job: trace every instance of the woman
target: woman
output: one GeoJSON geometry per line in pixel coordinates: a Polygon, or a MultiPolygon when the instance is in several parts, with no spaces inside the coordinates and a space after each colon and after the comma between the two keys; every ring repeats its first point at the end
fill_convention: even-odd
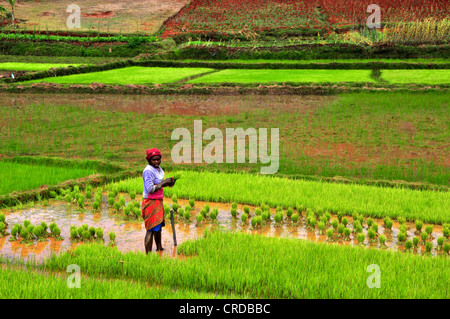
{"type": "Polygon", "coordinates": [[[157,251],[163,250],[161,243],[161,230],[165,223],[164,218],[163,195],[163,187],[168,186],[174,186],[175,182],[173,178],[164,179],[164,170],[160,167],[161,159],[161,153],[157,148],[153,148],[146,151],[148,164],[143,171],[143,182],[144,186],[142,206],[142,212],[145,223],[146,230],[147,230],[144,243],[147,255],[152,250],[153,238],[154,236],[156,245],[157,251]]]}

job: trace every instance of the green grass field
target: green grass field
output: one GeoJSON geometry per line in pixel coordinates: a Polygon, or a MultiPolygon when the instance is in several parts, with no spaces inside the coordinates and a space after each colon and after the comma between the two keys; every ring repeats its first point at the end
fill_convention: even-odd
{"type": "Polygon", "coordinates": [[[0,63],[0,71],[6,70],[7,71],[11,70],[14,71],[43,71],[47,70],[51,68],[59,68],[71,66],[76,67],[82,64],[65,64],[61,63],[57,64],[53,63],[37,63],[15,62],[3,62],[5,63],[0,63]]]}
{"type": "Polygon", "coordinates": [[[22,191],[36,189],[43,185],[52,185],[71,179],[75,179],[96,173],[96,171],[91,169],[85,169],[74,167],[57,167],[37,165],[30,165],[7,162],[0,161],[0,195],[10,193],[14,191],[22,191]]]}
{"type": "Polygon", "coordinates": [[[45,82],[71,84],[89,84],[93,82],[108,84],[148,84],[169,83],[181,80],[185,78],[212,71],[212,69],[204,68],[180,68],[138,67],[130,67],[105,71],[70,75],[58,77],[53,77],[23,82],[24,83],[36,83],[45,82]]]}
{"type": "Polygon", "coordinates": [[[354,247],[314,243],[303,240],[258,236],[236,233],[219,232],[210,232],[204,239],[184,242],[178,249],[179,253],[193,257],[181,260],[168,258],[161,258],[156,254],[146,255],[140,252],[122,253],[113,248],[106,248],[99,245],[80,246],[72,253],[63,253],[44,262],[43,270],[65,271],[68,264],[78,264],[86,276],[93,277],[114,278],[152,284],[167,288],[182,287],[187,290],[208,293],[231,294],[253,298],[327,298],[340,299],[355,298],[359,299],[372,298],[432,298],[445,299],[449,297],[448,287],[450,258],[436,258],[354,247]],[[369,289],[367,283],[372,272],[368,271],[369,265],[378,265],[381,272],[381,285],[379,289],[369,289]]]}
{"type": "Polygon", "coordinates": [[[329,82],[333,83],[340,82],[374,82],[375,80],[370,77],[371,71],[369,70],[273,70],[233,69],[229,69],[227,70],[223,70],[210,74],[188,81],[188,83],[222,83],[226,82],[237,83],[261,83],[284,82],[301,82],[305,83],[309,82],[320,83],[325,83],[329,82]]]}
{"type": "Polygon", "coordinates": [[[382,70],[381,77],[390,83],[397,84],[407,84],[411,83],[424,84],[450,84],[450,70],[382,70]]]}

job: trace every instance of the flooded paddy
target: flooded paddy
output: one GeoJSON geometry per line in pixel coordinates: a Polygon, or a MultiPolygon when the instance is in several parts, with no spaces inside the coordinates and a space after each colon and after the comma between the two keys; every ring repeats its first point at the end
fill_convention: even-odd
{"type": "MultiPolygon", "coordinates": [[[[95,227],[103,228],[105,245],[110,243],[108,234],[112,231],[116,234],[115,244],[120,251],[138,251],[145,252],[144,247],[145,226],[142,220],[125,220],[125,215],[115,213],[112,207],[108,207],[107,198],[107,193],[103,193],[102,207],[97,211],[93,211],[91,200],[87,201],[85,209],[81,209],[70,203],[53,200],[46,206],[38,204],[31,208],[16,209],[12,208],[2,210],[6,217],[8,235],[0,238],[0,254],[10,259],[39,259],[46,258],[53,253],[57,254],[61,252],[73,249],[82,243],[73,241],[70,237],[70,228],[73,224],[78,227],[84,224],[95,227]],[[35,242],[31,244],[24,244],[19,241],[10,241],[9,231],[16,224],[23,224],[24,220],[29,220],[34,226],[43,222],[48,224],[55,222],[61,230],[62,241],[47,237],[43,242],[35,242]]],[[[233,219],[230,213],[232,203],[220,203],[196,201],[189,221],[174,214],[175,220],[175,232],[178,245],[185,241],[202,237],[205,230],[212,231],[218,230],[240,232],[263,236],[292,238],[317,242],[327,242],[331,244],[350,245],[378,249],[382,249],[402,252],[406,250],[405,243],[398,240],[399,225],[396,221],[391,230],[384,229],[383,220],[372,218],[379,227],[378,234],[386,236],[386,244],[380,244],[376,238],[373,243],[368,241],[367,236],[363,244],[358,243],[354,232],[347,238],[340,238],[330,241],[325,233],[321,233],[318,229],[312,229],[306,226],[306,212],[302,212],[299,221],[295,224],[286,216],[281,223],[277,224],[272,220],[276,209],[271,209],[272,219],[255,230],[251,225],[250,220],[254,215],[255,207],[247,205],[250,209],[250,218],[244,223],[239,218],[244,209],[242,204],[237,207],[238,217],[233,219]],[[217,208],[219,213],[215,221],[205,220],[198,224],[195,217],[207,203],[211,210],[217,208]]],[[[166,218],[162,234],[162,244],[165,250],[160,252],[155,252],[155,243],[152,251],[166,257],[177,257],[177,250],[174,245],[172,228],[170,218],[166,218]]],[[[434,224],[431,242],[433,243],[432,255],[439,255],[443,253],[442,249],[438,247],[437,238],[442,236],[442,226],[434,224]]],[[[421,236],[415,232],[414,223],[407,222],[407,240],[421,236]]],[[[425,246],[420,239],[419,246],[411,248],[411,252],[421,255],[425,254],[425,246]]],[[[188,200],[178,199],[178,204],[182,207],[189,206],[188,200]]],[[[347,227],[352,230],[352,218],[348,217],[349,223],[347,227]]],[[[364,224],[363,234],[367,235],[367,225],[364,224]]],[[[172,205],[171,199],[165,199],[164,203],[172,205]]],[[[128,194],[122,194],[125,198],[129,201],[128,194]]],[[[333,214],[331,220],[338,218],[333,214]]],[[[136,200],[140,201],[141,197],[137,196],[136,200]]],[[[326,229],[332,227],[327,225],[326,229]]]]}

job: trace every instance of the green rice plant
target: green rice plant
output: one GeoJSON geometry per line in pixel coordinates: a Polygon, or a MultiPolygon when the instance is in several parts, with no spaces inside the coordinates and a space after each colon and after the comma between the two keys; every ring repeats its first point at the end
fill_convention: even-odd
{"type": "Polygon", "coordinates": [[[90,236],[93,237],[95,236],[96,230],[92,225],[89,229],[90,236]]]}
{"type": "Polygon", "coordinates": [[[324,216],[321,216],[319,221],[322,222],[326,225],[328,223],[327,216],[323,215],[324,216]]]}
{"type": "Polygon", "coordinates": [[[351,217],[352,215],[352,220],[355,221],[358,219],[358,215],[357,211],[353,211],[351,217]]]}
{"type": "Polygon", "coordinates": [[[446,227],[444,227],[443,230],[443,236],[447,238],[450,236],[450,228],[446,227]]]}
{"type": "Polygon", "coordinates": [[[133,200],[136,198],[136,192],[137,191],[133,190],[129,192],[130,199],[133,200]]]}
{"type": "Polygon", "coordinates": [[[405,232],[399,232],[397,236],[399,242],[404,242],[407,236],[405,232]]]}
{"type": "Polygon", "coordinates": [[[256,208],[255,210],[255,214],[256,216],[260,216],[262,214],[262,210],[260,208],[256,208]]]}
{"type": "Polygon", "coordinates": [[[347,217],[343,217],[342,220],[342,224],[346,227],[348,223],[348,221],[347,217]]]}
{"type": "Polygon", "coordinates": [[[443,247],[444,250],[446,254],[448,254],[450,250],[450,243],[445,243],[443,247]]]}
{"type": "Polygon", "coordinates": [[[319,222],[318,225],[319,233],[322,234],[324,233],[325,225],[325,223],[323,222],[319,222]]]}
{"type": "Polygon", "coordinates": [[[52,231],[53,236],[54,234],[55,239],[60,240],[64,239],[59,235],[61,235],[61,231],[58,226],[55,226],[52,231]]]}
{"type": "Polygon", "coordinates": [[[98,201],[94,201],[92,205],[92,206],[94,210],[98,210],[100,206],[100,202],[98,201]]]}
{"type": "Polygon", "coordinates": [[[363,228],[361,224],[357,224],[355,228],[354,227],[355,233],[361,233],[363,230],[363,228]]]}
{"type": "Polygon", "coordinates": [[[371,227],[372,226],[374,222],[372,218],[369,218],[367,221],[368,228],[369,227],[371,227]]]}
{"type": "Polygon", "coordinates": [[[334,233],[332,229],[328,229],[326,233],[329,240],[331,240],[333,236],[334,233]]]}
{"type": "Polygon", "coordinates": [[[25,242],[27,242],[29,237],[30,232],[29,231],[27,227],[22,227],[21,231],[20,232],[20,237],[22,237],[22,241],[25,242]]]}
{"type": "Polygon", "coordinates": [[[274,219],[277,225],[278,224],[282,221],[282,214],[280,214],[279,212],[275,214],[274,219]]]}
{"type": "Polygon", "coordinates": [[[193,199],[189,199],[189,204],[191,208],[194,208],[195,206],[195,200],[193,199]]]}
{"type": "Polygon", "coordinates": [[[400,224],[399,228],[400,232],[404,232],[406,233],[408,228],[406,224],[400,224]]]}
{"type": "Polygon", "coordinates": [[[24,220],[23,224],[25,228],[26,228],[31,225],[31,222],[28,220],[24,220]]]}
{"type": "Polygon", "coordinates": [[[19,228],[18,226],[20,225],[16,224],[12,227],[11,232],[11,237],[14,237],[14,241],[16,238],[15,238],[19,232],[19,228]]]}
{"type": "Polygon", "coordinates": [[[317,219],[314,217],[310,217],[308,221],[310,226],[314,229],[315,228],[317,223],[317,219]]]}
{"type": "Polygon", "coordinates": [[[78,239],[78,234],[79,236],[77,229],[78,228],[71,228],[70,231],[70,238],[73,239],[78,239]]]}
{"type": "Polygon", "coordinates": [[[115,243],[116,235],[115,233],[111,231],[109,234],[110,241],[111,243],[115,243]]]}
{"type": "Polygon", "coordinates": [[[78,203],[79,208],[84,208],[85,202],[84,203],[85,199],[83,195],[81,195],[78,199],[77,203],[78,203]]]}
{"type": "Polygon", "coordinates": [[[337,230],[339,225],[339,221],[336,219],[335,218],[332,222],[332,227],[336,230],[337,230]]]}
{"type": "Polygon", "coordinates": [[[92,197],[92,193],[91,189],[86,189],[85,196],[89,201],[92,197]]]}
{"type": "Polygon", "coordinates": [[[345,228],[344,230],[344,234],[345,238],[350,239],[351,230],[349,228],[345,228]]]}
{"type": "Polygon", "coordinates": [[[385,229],[389,230],[390,231],[391,231],[393,226],[393,222],[389,217],[385,222],[385,229]]]}
{"type": "Polygon", "coordinates": [[[237,209],[237,203],[233,202],[231,205],[231,206],[233,209],[237,209]]]}
{"type": "Polygon", "coordinates": [[[187,209],[186,208],[184,215],[185,220],[188,221],[190,220],[191,215],[191,211],[187,209]]]}
{"type": "Polygon", "coordinates": [[[277,206],[276,209],[277,214],[278,213],[283,211],[283,207],[281,206],[277,206]]]}
{"type": "Polygon", "coordinates": [[[125,202],[126,202],[124,197],[122,196],[120,196],[118,201],[121,207],[125,206],[125,202]]]}
{"type": "Polygon", "coordinates": [[[379,238],[379,242],[380,244],[385,245],[386,241],[386,237],[384,235],[380,235],[379,238]]]}
{"type": "Polygon", "coordinates": [[[339,224],[338,228],[337,230],[340,235],[342,235],[344,232],[345,226],[343,224],[339,224]]]}
{"type": "Polygon", "coordinates": [[[397,220],[399,223],[400,224],[405,224],[406,222],[406,218],[402,216],[399,216],[397,219],[397,220]]]}
{"type": "Polygon", "coordinates": [[[299,219],[299,214],[297,213],[293,213],[291,219],[293,223],[297,223],[299,219]]]}
{"type": "Polygon", "coordinates": [[[174,202],[172,205],[172,208],[174,212],[177,212],[179,207],[179,205],[178,204],[174,202]]]}
{"type": "Polygon", "coordinates": [[[413,247],[413,242],[411,240],[407,240],[405,243],[405,247],[408,251],[409,250],[413,247]]]}
{"type": "Polygon", "coordinates": [[[426,252],[429,253],[432,251],[433,245],[431,242],[427,242],[426,245],[426,252]]]}
{"type": "Polygon", "coordinates": [[[256,222],[258,226],[261,226],[262,224],[262,216],[255,216],[256,222]]]}
{"type": "Polygon", "coordinates": [[[209,213],[210,212],[210,208],[209,204],[205,204],[203,208],[205,209],[206,213],[209,213]]]}
{"type": "Polygon", "coordinates": [[[232,208],[230,212],[233,218],[236,218],[237,216],[237,210],[234,208],[232,208]]]}
{"type": "Polygon", "coordinates": [[[117,213],[120,212],[120,211],[122,207],[121,203],[117,201],[117,202],[114,203],[114,207],[117,213]]]}
{"type": "Polygon", "coordinates": [[[418,219],[418,221],[417,219],[415,223],[416,225],[416,229],[418,232],[422,231],[423,223],[423,221],[422,221],[418,219]]]}
{"type": "Polygon", "coordinates": [[[251,226],[254,228],[256,228],[257,224],[257,218],[256,216],[252,218],[251,221],[251,226]]]}
{"type": "Polygon", "coordinates": [[[375,239],[376,235],[375,231],[371,228],[370,228],[367,233],[368,236],[370,241],[373,241],[375,239]]]}
{"type": "Polygon", "coordinates": [[[172,203],[174,204],[178,204],[178,198],[176,194],[173,194],[171,198],[172,199],[172,203]]]}
{"type": "Polygon", "coordinates": [[[108,192],[108,199],[112,199],[110,198],[114,199],[116,195],[117,194],[113,191],[109,191],[111,192],[108,192]]]}
{"type": "Polygon", "coordinates": [[[364,216],[363,215],[359,215],[358,218],[358,220],[363,227],[364,224],[364,216]]]}
{"type": "Polygon", "coordinates": [[[376,223],[374,223],[371,228],[376,232],[374,233],[378,233],[379,228],[378,230],[378,224],[376,223]]]}
{"type": "Polygon", "coordinates": [[[198,224],[202,222],[203,218],[202,214],[198,214],[197,213],[196,218],[198,224]]]}
{"type": "Polygon", "coordinates": [[[293,214],[293,208],[289,207],[286,212],[287,217],[291,218],[293,214]]]}
{"type": "Polygon", "coordinates": [[[363,243],[365,239],[365,235],[362,233],[358,233],[357,238],[358,242],[361,244],[363,243]]]}
{"type": "Polygon", "coordinates": [[[99,227],[95,229],[95,235],[97,239],[99,239],[103,240],[103,229],[100,227],[99,227]]]}
{"type": "Polygon", "coordinates": [[[438,237],[437,242],[438,246],[442,246],[445,240],[446,239],[442,236],[440,237],[438,237]]]}
{"type": "Polygon", "coordinates": [[[247,223],[246,222],[248,219],[248,215],[244,213],[241,215],[241,220],[243,223],[247,223]]]}
{"type": "Polygon", "coordinates": [[[113,206],[115,202],[115,201],[114,197],[108,199],[108,204],[109,206],[113,206]]]}
{"type": "Polygon", "coordinates": [[[433,225],[428,225],[425,227],[425,231],[429,236],[430,237],[431,237],[433,230],[433,225]]]}
{"type": "Polygon", "coordinates": [[[200,213],[203,217],[205,220],[208,216],[208,212],[204,206],[200,211],[200,213]]]}
{"type": "Polygon", "coordinates": [[[337,214],[337,215],[339,222],[341,222],[344,215],[345,214],[341,211],[340,210],[337,214]]]}
{"type": "Polygon", "coordinates": [[[6,224],[4,222],[0,222],[0,237],[5,236],[6,234],[5,229],[6,231],[6,224]]]}
{"type": "Polygon", "coordinates": [[[83,227],[83,230],[81,234],[82,240],[85,241],[89,241],[91,238],[89,230],[85,230],[83,227]]]}
{"type": "Polygon", "coordinates": [[[419,242],[419,238],[418,237],[414,237],[412,241],[413,241],[413,244],[416,248],[418,246],[419,242]]]}
{"type": "Polygon", "coordinates": [[[422,240],[424,244],[425,244],[428,238],[428,234],[426,232],[422,232],[421,235],[422,240]]]}
{"type": "Polygon", "coordinates": [[[5,222],[6,218],[5,214],[4,213],[0,213],[0,222],[5,222]]]}
{"type": "Polygon", "coordinates": [[[177,213],[181,216],[184,217],[184,215],[185,211],[183,207],[181,207],[179,208],[177,213]]]}
{"type": "Polygon", "coordinates": [[[244,207],[243,205],[243,210],[245,214],[250,215],[250,211],[249,207],[245,205],[244,207]]]}
{"type": "Polygon", "coordinates": [[[212,220],[216,220],[217,216],[218,216],[219,212],[217,208],[215,208],[211,211],[210,216],[210,217],[212,220]]]}
{"type": "Polygon", "coordinates": [[[135,218],[137,219],[141,218],[142,214],[142,210],[141,212],[140,208],[136,207],[134,207],[133,210],[135,218]]]}

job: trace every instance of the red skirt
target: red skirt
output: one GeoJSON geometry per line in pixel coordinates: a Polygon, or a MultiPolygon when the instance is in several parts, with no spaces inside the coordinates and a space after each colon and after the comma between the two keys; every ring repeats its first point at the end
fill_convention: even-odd
{"type": "Polygon", "coordinates": [[[164,214],[163,199],[143,199],[142,204],[142,214],[145,224],[146,230],[149,230],[162,223],[164,224],[164,214]]]}

